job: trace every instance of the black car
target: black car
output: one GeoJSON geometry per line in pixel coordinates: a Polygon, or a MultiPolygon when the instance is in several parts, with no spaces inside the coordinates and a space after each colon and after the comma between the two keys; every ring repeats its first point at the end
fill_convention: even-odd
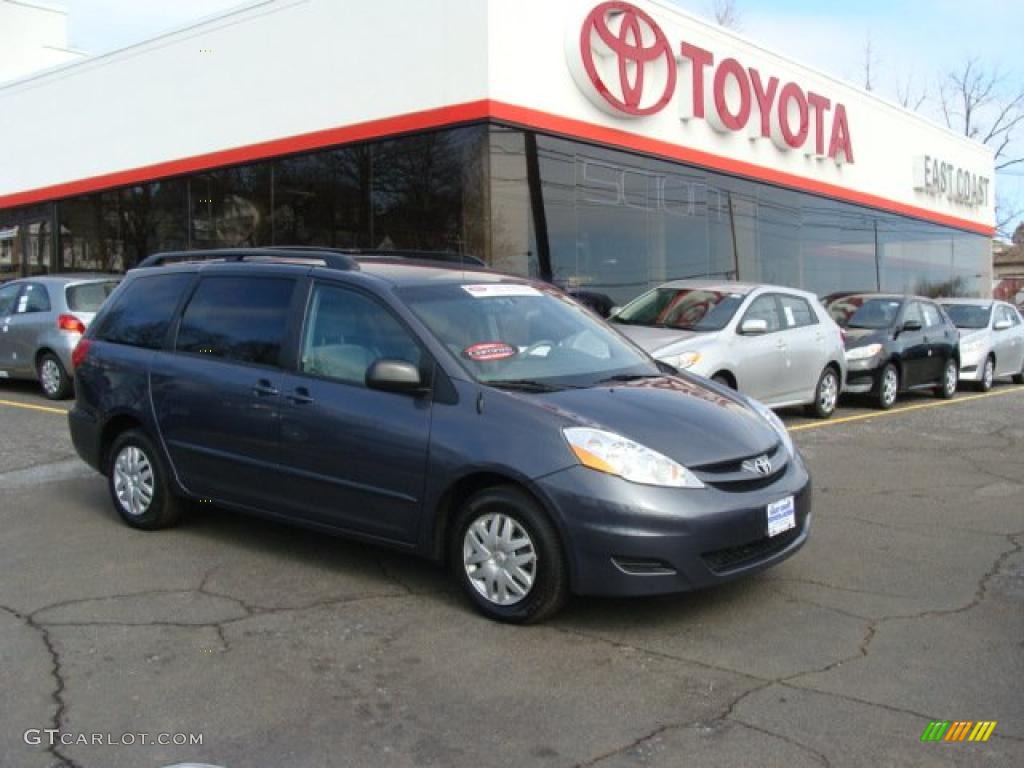
{"type": "Polygon", "coordinates": [[[705,587],[761,570],[794,554],[809,536],[811,498],[809,473],[783,426],[771,411],[731,391],[661,366],[555,287],[468,266],[343,253],[260,249],[154,256],[128,275],[75,350],[77,400],[69,418],[73,442],[83,459],[107,476],[115,509],[127,524],[147,530],[174,524],[187,500],[201,500],[399,548],[448,563],[467,594],[487,616],[510,622],[536,621],[557,611],[570,593],[642,596],[705,587]]]}
{"type": "Polygon", "coordinates": [[[899,392],[932,388],[939,397],[952,398],[956,392],[959,370],[958,331],[940,306],[924,297],[874,293],[836,295],[827,302],[828,311],[844,331],[848,377],[843,392],[854,394],[870,394],[881,409],[893,407],[899,392]]]}

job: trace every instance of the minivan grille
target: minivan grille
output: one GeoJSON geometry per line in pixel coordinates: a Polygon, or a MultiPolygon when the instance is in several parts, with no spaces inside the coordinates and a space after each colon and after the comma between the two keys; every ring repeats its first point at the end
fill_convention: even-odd
{"type": "Polygon", "coordinates": [[[773,483],[787,467],[788,459],[784,448],[781,443],[777,443],[767,454],[757,454],[728,461],[691,468],[699,479],[706,484],[721,490],[732,491],[750,491],[765,487],[773,483]],[[762,455],[766,455],[771,462],[772,470],[768,475],[755,474],[743,468],[743,463],[762,455]]]}
{"type": "Polygon", "coordinates": [[[717,573],[725,572],[756,563],[772,556],[783,550],[799,537],[801,530],[797,527],[773,537],[765,537],[749,543],[703,553],[701,557],[709,569],[717,573]]]}

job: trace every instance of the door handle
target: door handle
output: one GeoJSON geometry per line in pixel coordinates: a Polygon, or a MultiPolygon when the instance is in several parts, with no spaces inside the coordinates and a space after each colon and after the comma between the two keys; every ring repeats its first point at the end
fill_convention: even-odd
{"type": "Polygon", "coordinates": [[[277,396],[280,394],[279,390],[272,385],[270,381],[265,379],[257,382],[256,386],[254,387],[253,392],[256,396],[263,397],[270,397],[277,396]]]}
{"type": "Polygon", "coordinates": [[[298,387],[287,397],[291,402],[298,405],[310,404],[314,402],[314,398],[309,393],[305,387],[298,387]]]}

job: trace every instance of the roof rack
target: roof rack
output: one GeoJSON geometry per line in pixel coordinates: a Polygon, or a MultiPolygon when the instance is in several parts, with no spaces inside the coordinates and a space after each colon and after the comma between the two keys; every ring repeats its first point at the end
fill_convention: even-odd
{"type": "Polygon", "coordinates": [[[163,266],[169,264],[208,261],[291,261],[302,262],[319,261],[329,268],[348,271],[359,270],[359,265],[354,256],[347,252],[336,249],[311,247],[286,247],[217,249],[168,252],[151,255],[140,263],[137,268],[145,268],[163,266]]]}
{"type": "Polygon", "coordinates": [[[481,259],[475,256],[449,251],[437,251],[410,249],[377,249],[341,248],[310,246],[294,246],[286,245],[276,247],[289,251],[303,252],[320,251],[347,255],[356,258],[403,259],[440,262],[481,267],[487,266],[481,259]]]}

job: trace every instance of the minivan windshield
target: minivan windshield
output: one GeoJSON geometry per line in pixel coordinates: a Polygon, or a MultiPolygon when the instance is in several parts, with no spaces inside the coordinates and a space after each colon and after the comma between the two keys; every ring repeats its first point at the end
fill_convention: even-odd
{"type": "Polygon", "coordinates": [[[966,304],[944,304],[943,307],[956,327],[963,329],[980,329],[988,327],[991,314],[991,306],[982,306],[966,304]]]}
{"type": "Polygon", "coordinates": [[[903,301],[898,298],[870,297],[854,295],[838,299],[829,304],[828,310],[834,321],[842,327],[857,329],[871,329],[878,330],[888,328],[894,324],[903,301]]]}
{"type": "Polygon", "coordinates": [[[647,292],[630,303],[612,318],[613,322],[629,325],[651,326],[691,331],[706,332],[722,330],[730,321],[745,298],[743,294],[734,292],[711,290],[661,287],[647,292]]]}
{"type": "Polygon", "coordinates": [[[521,283],[484,283],[480,284],[451,284],[402,288],[398,293],[414,313],[478,381],[498,386],[539,391],[551,388],[589,386],[614,378],[628,379],[662,375],[652,360],[620,337],[590,312],[554,290],[521,283]]]}

